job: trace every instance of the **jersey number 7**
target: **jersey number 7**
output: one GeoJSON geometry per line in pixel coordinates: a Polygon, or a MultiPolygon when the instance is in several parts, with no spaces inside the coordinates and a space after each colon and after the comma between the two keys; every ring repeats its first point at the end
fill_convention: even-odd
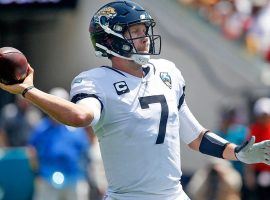
{"type": "Polygon", "coordinates": [[[165,136],[168,117],[168,107],[166,99],[164,95],[155,95],[151,96],[139,97],[139,101],[142,109],[147,109],[149,108],[149,104],[158,103],[162,104],[161,105],[161,116],[159,126],[158,136],[156,142],[156,144],[160,144],[164,143],[165,136]]]}

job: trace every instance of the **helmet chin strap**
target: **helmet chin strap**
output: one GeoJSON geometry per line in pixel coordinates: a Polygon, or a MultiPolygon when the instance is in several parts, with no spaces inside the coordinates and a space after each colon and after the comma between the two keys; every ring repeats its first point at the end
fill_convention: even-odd
{"type": "MultiPolygon", "coordinates": [[[[132,60],[138,64],[140,65],[144,65],[148,63],[150,59],[150,55],[146,55],[134,54],[130,56],[132,57],[125,57],[118,54],[113,51],[110,50],[106,47],[98,43],[96,43],[96,46],[106,51],[107,53],[117,57],[122,58],[128,60],[132,60]]],[[[102,57],[102,53],[100,51],[96,51],[96,56],[98,57],[102,57]]]]}
{"type": "Polygon", "coordinates": [[[144,65],[148,63],[150,59],[150,55],[145,55],[133,54],[131,57],[131,59],[135,61],[137,63],[141,65],[144,65]]]}

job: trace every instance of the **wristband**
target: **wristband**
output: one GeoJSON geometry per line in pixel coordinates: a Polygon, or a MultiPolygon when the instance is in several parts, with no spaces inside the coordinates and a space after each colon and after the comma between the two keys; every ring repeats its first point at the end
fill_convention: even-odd
{"type": "Polygon", "coordinates": [[[30,90],[34,88],[33,84],[32,86],[30,86],[24,89],[22,93],[22,95],[25,99],[25,94],[30,90]]]}
{"type": "Polygon", "coordinates": [[[217,135],[209,131],[206,131],[204,134],[199,147],[199,151],[204,154],[205,154],[219,158],[223,158],[223,153],[227,145],[230,144],[230,143],[217,135]]]}

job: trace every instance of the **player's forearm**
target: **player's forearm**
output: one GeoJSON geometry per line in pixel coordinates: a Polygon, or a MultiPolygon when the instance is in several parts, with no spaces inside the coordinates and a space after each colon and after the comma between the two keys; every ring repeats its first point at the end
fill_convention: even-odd
{"type": "Polygon", "coordinates": [[[46,93],[41,91],[36,88],[33,88],[25,94],[25,98],[31,102],[38,107],[48,115],[61,123],[68,125],[77,127],[81,127],[86,126],[90,124],[93,118],[93,114],[89,112],[88,112],[79,105],[77,105],[73,103],[63,99],[46,93]]]}
{"type": "Polygon", "coordinates": [[[191,143],[188,145],[193,149],[199,151],[204,154],[210,155],[216,157],[225,159],[230,160],[238,160],[235,156],[235,149],[236,145],[231,143],[230,143],[217,135],[216,134],[209,131],[202,131],[204,132],[200,133],[199,137],[197,138],[191,143]]]}

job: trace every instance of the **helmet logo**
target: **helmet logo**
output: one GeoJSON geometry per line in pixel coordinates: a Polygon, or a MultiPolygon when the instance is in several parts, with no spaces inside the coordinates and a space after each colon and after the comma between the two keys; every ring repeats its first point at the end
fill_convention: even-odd
{"type": "Polygon", "coordinates": [[[106,7],[102,9],[95,15],[100,16],[104,16],[108,18],[114,18],[117,14],[114,8],[112,7],[106,7]]]}
{"type": "Polygon", "coordinates": [[[161,79],[165,84],[167,86],[171,89],[172,87],[171,78],[169,74],[167,73],[169,72],[160,72],[160,77],[161,79]]]}

